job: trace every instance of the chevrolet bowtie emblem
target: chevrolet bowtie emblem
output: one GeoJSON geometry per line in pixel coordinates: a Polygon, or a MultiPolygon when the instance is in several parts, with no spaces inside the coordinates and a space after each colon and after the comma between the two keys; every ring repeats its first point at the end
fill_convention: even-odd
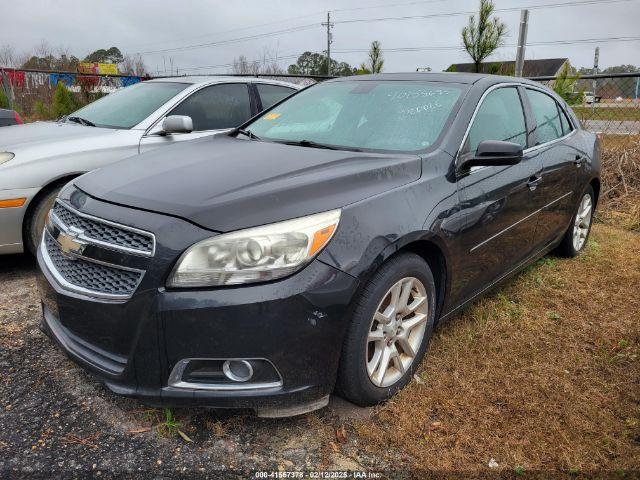
{"type": "Polygon", "coordinates": [[[83,251],[86,245],[87,244],[78,239],[84,233],[83,230],[74,227],[70,227],[66,232],[60,231],[57,238],[61,250],[63,254],[68,255],[73,254],[80,255],[83,251]]]}

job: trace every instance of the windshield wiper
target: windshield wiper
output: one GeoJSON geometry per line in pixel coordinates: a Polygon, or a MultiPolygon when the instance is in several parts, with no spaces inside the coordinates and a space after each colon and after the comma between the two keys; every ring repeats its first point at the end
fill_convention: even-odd
{"type": "Polygon", "coordinates": [[[237,136],[237,134],[242,134],[254,140],[260,140],[260,138],[252,132],[250,130],[240,129],[242,128],[237,128],[232,131],[231,131],[229,135],[232,136],[237,136]]]}
{"type": "Polygon", "coordinates": [[[88,120],[81,117],[75,116],[71,116],[66,119],[72,122],[80,124],[84,126],[95,127],[96,125],[92,122],[88,120]]]}
{"type": "Polygon", "coordinates": [[[293,145],[311,148],[327,149],[332,150],[362,151],[357,148],[348,147],[344,146],[335,146],[327,144],[320,143],[309,140],[304,139],[299,141],[287,141],[279,142],[289,145],[293,145]]]}

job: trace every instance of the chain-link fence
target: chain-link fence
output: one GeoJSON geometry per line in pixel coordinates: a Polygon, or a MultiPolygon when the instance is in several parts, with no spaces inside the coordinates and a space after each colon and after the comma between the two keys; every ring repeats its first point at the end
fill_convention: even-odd
{"type": "Polygon", "coordinates": [[[568,102],[582,123],[584,128],[593,132],[606,135],[631,136],[640,135],[640,73],[624,73],[618,74],[587,75],[576,77],[538,77],[530,78],[551,87],[568,102]]]}

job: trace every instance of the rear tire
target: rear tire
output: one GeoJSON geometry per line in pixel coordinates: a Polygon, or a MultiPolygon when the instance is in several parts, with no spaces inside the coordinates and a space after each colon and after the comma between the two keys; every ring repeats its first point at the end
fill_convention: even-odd
{"type": "Polygon", "coordinates": [[[400,253],[384,263],[367,283],[356,301],[352,320],[344,340],[336,388],[347,400],[362,406],[371,406],[387,400],[410,381],[424,355],[432,333],[435,319],[436,291],[433,275],[427,263],[418,255],[411,253],[400,253]]]}
{"type": "Polygon", "coordinates": [[[37,203],[31,212],[31,214],[26,224],[24,239],[25,245],[28,251],[35,256],[39,245],[41,241],[44,228],[48,213],[52,208],[56,198],[62,187],[62,185],[54,187],[43,196],[38,199],[37,203]]]}
{"type": "Polygon", "coordinates": [[[595,208],[595,196],[593,188],[589,185],[580,198],[570,225],[556,251],[560,256],[569,257],[569,258],[577,256],[586,246],[590,232],[595,208]]]}

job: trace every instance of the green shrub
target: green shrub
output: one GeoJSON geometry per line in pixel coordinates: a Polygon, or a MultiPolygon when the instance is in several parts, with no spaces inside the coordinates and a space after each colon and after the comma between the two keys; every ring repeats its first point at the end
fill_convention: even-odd
{"type": "Polygon", "coordinates": [[[9,107],[9,101],[7,97],[2,89],[0,89],[0,108],[8,109],[9,107]]]}
{"type": "Polygon", "coordinates": [[[53,96],[52,109],[53,118],[59,118],[67,115],[78,109],[78,105],[72,93],[62,82],[58,82],[56,89],[53,96]]]}
{"type": "Polygon", "coordinates": [[[553,82],[551,86],[555,92],[565,100],[568,104],[572,105],[581,102],[583,95],[581,91],[576,91],[578,79],[581,77],[577,74],[573,74],[569,68],[568,63],[565,63],[560,73],[553,82]]]}
{"type": "Polygon", "coordinates": [[[36,100],[33,106],[33,111],[37,117],[38,120],[50,120],[55,118],[53,114],[50,106],[45,104],[42,100],[36,100]]]}

